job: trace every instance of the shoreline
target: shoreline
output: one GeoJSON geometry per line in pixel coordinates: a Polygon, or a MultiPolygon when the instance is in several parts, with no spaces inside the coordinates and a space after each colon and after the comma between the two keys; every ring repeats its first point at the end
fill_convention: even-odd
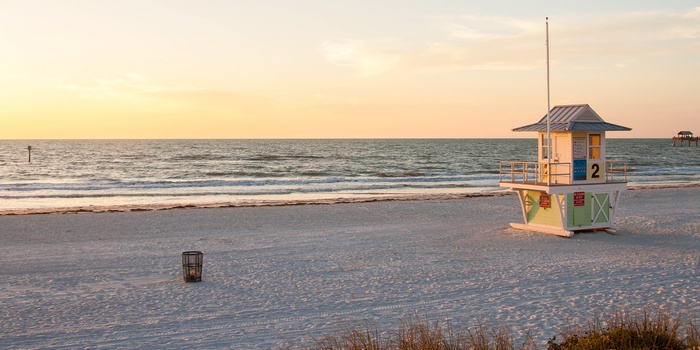
{"type": "Polygon", "coordinates": [[[378,202],[402,201],[446,200],[479,197],[490,197],[510,195],[512,193],[505,191],[500,191],[476,193],[439,194],[386,195],[355,197],[346,197],[327,199],[270,200],[208,203],[202,204],[155,204],[133,205],[95,206],[70,207],[66,208],[45,208],[8,210],[0,211],[0,216],[19,215],[58,214],[97,213],[122,212],[156,211],[182,209],[240,208],[251,207],[269,207],[311,205],[321,205],[378,202]]]}
{"type": "MultiPolygon", "coordinates": [[[[486,192],[462,193],[409,194],[405,194],[365,196],[332,198],[309,199],[271,200],[246,200],[238,202],[220,202],[197,204],[180,203],[168,204],[107,205],[97,206],[84,206],[49,208],[21,209],[0,210],[0,216],[25,215],[59,214],[101,213],[155,211],[183,209],[237,208],[250,207],[266,207],[312,205],[321,205],[376,202],[405,201],[450,200],[469,198],[506,196],[515,194],[506,189],[502,189],[486,192]]],[[[657,184],[628,186],[628,191],[659,189],[675,189],[700,187],[700,183],[684,183],[680,184],[657,184]]]]}

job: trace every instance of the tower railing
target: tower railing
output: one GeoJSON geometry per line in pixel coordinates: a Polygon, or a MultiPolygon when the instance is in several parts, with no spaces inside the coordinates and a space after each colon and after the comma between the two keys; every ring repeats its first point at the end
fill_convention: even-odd
{"type": "Polygon", "coordinates": [[[549,177],[548,164],[536,162],[518,160],[500,161],[499,170],[499,181],[504,182],[534,184],[546,184],[551,181],[551,184],[569,184],[571,163],[551,163],[551,178],[549,177]]]}
{"type": "MultiPolygon", "coordinates": [[[[508,160],[499,162],[499,182],[504,183],[514,183],[544,185],[568,185],[573,184],[571,173],[571,163],[563,163],[555,162],[551,164],[536,162],[517,160],[508,160]],[[551,176],[549,173],[548,167],[551,167],[551,176]]],[[[627,169],[625,161],[611,160],[605,160],[605,183],[627,183],[627,169]]]]}
{"type": "Polygon", "coordinates": [[[612,183],[627,182],[627,167],[625,161],[613,160],[606,160],[606,183],[612,183]]]}

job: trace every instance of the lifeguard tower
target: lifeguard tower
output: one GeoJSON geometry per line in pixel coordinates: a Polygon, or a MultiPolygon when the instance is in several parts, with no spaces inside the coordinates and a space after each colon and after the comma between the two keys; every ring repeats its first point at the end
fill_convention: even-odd
{"type": "Polygon", "coordinates": [[[538,158],[537,162],[527,161],[500,161],[500,187],[505,187],[517,192],[522,210],[524,224],[511,223],[512,227],[520,229],[554,234],[570,238],[576,231],[597,230],[614,230],[613,224],[620,194],[627,189],[626,162],[606,159],[606,141],[605,132],[610,131],[628,131],[632,129],[606,122],[587,104],[557,106],[553,107],[548,114],[536,123],[513,129],[513,131],[532,131],[538,133],[538,158]]]}

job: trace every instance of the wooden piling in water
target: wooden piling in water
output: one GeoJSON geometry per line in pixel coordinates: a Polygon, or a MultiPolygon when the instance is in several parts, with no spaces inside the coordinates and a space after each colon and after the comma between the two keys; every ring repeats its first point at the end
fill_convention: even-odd
{"type": "Polygon", "coordinates": [[[694,136],[692,132],[690,131],[685,130],[678,132],[677,135],[672,138],[672,142],[674,147],[675,147],[677,142],[682,148],[684,142],[687,141],[688,143],[689,148],[693,142],[697,148],[698,144],[698,140],[699,138],[698,136],[694,136]]]}
{"type": "Polygon", "coordinates": [[[672,141],[673,143],[674,148],[675,147],[677,143],[682,147],[685,141],[686,142],[687,140],[688,146],[690,146],[694,143],[697,148],[698,144],[698,141],[699,137],[673,137],[672,141]]]}

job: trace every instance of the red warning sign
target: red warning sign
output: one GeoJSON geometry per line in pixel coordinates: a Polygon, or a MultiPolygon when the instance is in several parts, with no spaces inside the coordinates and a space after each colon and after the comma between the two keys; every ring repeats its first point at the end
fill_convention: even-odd
{"type": "Polygon", "coordinates": [[[539,206],[542,208],[550,208],[550,195],[546,193],[541,193],[539,199],[539,206]]]}
{"type": "Polygon", "coordinates": [[[585,206],[585,192],[574,192],[574,196],[573,203],[574,206],[585,206]]]}

